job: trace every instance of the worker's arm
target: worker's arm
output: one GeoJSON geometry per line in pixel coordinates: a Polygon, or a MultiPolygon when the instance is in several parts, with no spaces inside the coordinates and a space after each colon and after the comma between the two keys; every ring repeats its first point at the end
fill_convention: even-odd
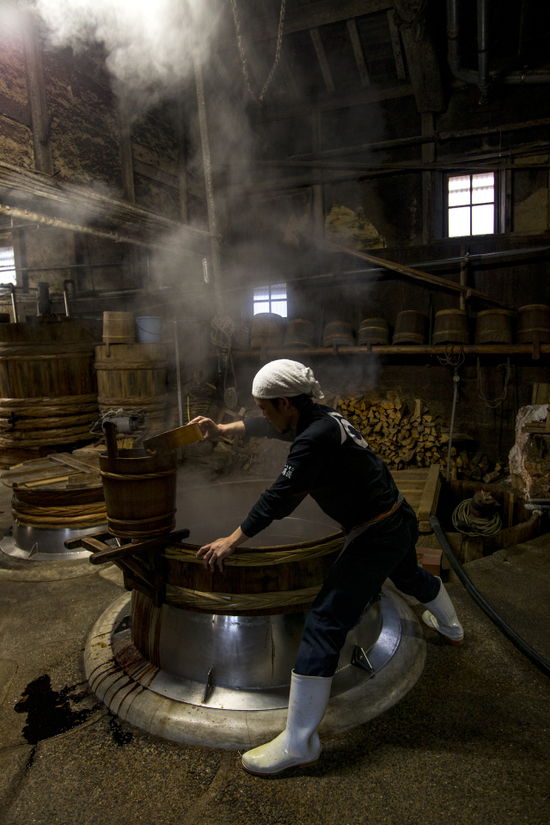
{"type": "Polygon", "coordinates": [[[217,424],[211,419],[199,415],[190,422],[198,424],[203,434],[203,439],[213,438],[221,436],[245,435],[245,427],[244,422],[240,420],[225,424],[217,424]]]}
{"type": "Polygon", "coordinates": [[[203,558],[203,563],[206,568],[208,565],[213,572],[217,563],[220,571],[223,571],[223,559],[232,554],[237,547],[249,538],[243,532],[239,526],[230,537],[220,538],[200,548],[197,553],[197,557],[203,558]]]}

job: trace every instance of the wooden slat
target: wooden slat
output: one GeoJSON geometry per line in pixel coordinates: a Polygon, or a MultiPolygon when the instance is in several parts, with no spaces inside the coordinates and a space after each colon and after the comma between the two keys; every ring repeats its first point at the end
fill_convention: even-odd
{"type": "Polygon", "coordinates": [[[99,473],[99,467],[97,462],[88,462],[81,459],[77,459],[69,454],[61,453],[56,454],[52,454],[49,458],[51,461],[71,467],[87,474],[95,472],[99,473]]]}
{"type": "Polygon", "coordinates": [[[428,477],[426,482],[417,514],[419,522],[419,529],[423,532],[430,532],[429,516],[434,514],[436,509],[441,482],[441,474],[439,464],[435,464],[430,467],[428,477]]]}

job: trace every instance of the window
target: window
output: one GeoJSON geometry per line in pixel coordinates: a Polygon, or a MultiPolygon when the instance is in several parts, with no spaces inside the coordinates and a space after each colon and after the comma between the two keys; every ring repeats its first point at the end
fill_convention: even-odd
{"type": "Polygon", "coordinates": [[[0,247],[0,284],[16,284],[16,273],[13,247],[0,247]]]}
{"type": "Polygon", "coordinates": [[[448,237],[468,236],[472,235],[491,234],[495,233],[495,175],[492,171],[488,173],[470,174],[448,177],[447,193],[448,201],[448,237]]]}
{"type": "Polygon", "coordinates": [[[268,285],[260,287],[254,288],[253,303],[253,315],[260,313],[272,313],[277,314],[283,317],[287,317],[287,299],[286,284],[280,283],[278,284],[268,285]]]}

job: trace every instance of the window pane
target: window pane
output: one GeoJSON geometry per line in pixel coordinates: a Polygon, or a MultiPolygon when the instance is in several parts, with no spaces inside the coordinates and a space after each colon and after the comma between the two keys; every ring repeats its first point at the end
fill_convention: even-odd
{"type": "Polygon", "coordinates": [[[283,317],[287,317],[287,301],[276,301],[271,303],[271,311],[274,313],[279,315],[283,317]]]}
{"type": "Polygon", "coordinates": [[[270,312],[270,308],[269,301],[265,302],[259,302],[255,301],[254,303],[253,314],[256,315],[260,313],[270,312]]]}
{"type": "Polygon", "coordinates": [[[16,274],[15,267],[14,252],[12,247],[0,248],[0,283],[5,284],[11,283],[16,284],[16,274]]]}
{"type": "Polygon", "coordinates": [[[494,176],[493,172],[488,174],[473,175],[472,186],[472,203],[494,203],[494,176]]]}
{"type": "Polygon", "coordinates": [[[286,284],[281,284],[271,285],[271,300],[286,300],[287,295],[286,292],[286,284]]]}
{"type": "Polygon", "coordinates": [[[448,202],[449,206],[457,206],[470,204],[471,179],[470,175],[464,175],[462,176],[457,176],[449,177],[448,182],[448,202]]]}
{"type": "Polygon", "coordinates": [[[472,207],[472,234],[490,234],[494,233],[494,206],[491,204],[472,207]]]}
{"type": "Polygon", "coordinates": [[[254,301],[269,301],[269,286],[263,286],[261,287],[254,288],[254,301]]]}
{"type": "MultiPolygon", "coordinates": [[[[449,237],[455,237],[471,234],[470,223],[470,207],[459,207],[457,208],[449,209],[449,237]]],[[[486,208],[484,207],[475,207],[478,208],[486,208]]]]}

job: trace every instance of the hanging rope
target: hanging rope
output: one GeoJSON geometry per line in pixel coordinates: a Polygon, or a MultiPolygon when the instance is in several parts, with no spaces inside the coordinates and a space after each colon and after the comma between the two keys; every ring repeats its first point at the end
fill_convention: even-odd
{"type": "Polygon", "coordinates": [[[490,409],[495,409],[502,405],[507,396],[508,386],[510,379],[512,376],[512,369],[509,358],[507,359],[507,363],[505,364],[498,365],[497,369],[504,369],[505,371],[503,390],[502,395],[498,398],[490,400],[485,396],[482,386],[481,370],[479,356],[477,359],[477,395],[490,409]]]}
{"type": "Polygon", "coordinates": [[[451,351],[455,344],[449,344],[445,346],[445,352],[444,356],[437,356],[438,360],[440,364],[457,368],[465,362],[465,357],[463,345],[460,345],[459,354],[453,355],[451,351]]]}
{"type": "Polygon", "coordinates": [[[261,104],[268,89],[271,84],[280,60],[286,5],[286,0],[281,0],[281,4],[277,36],[277,41],[274,62],[269,73],[259,96],[256,96],[251,86],[246,55],[243,44],[237,7],[236,0],[231,0],[231,4],[235,25],[238,48],[241,57],[244,80],[250,95],[256,104],[261,104]]]}

